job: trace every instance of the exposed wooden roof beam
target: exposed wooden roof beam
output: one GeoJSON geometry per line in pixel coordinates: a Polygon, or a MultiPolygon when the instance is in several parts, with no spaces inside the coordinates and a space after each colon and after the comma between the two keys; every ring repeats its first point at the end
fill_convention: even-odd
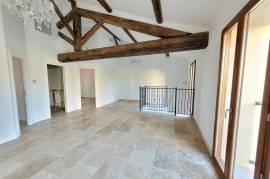
{"type": "MultiPolygon", "coordinates": [[[[119,41],[121,41],[121,39],[110,30],[103,24],[102,23],[102,28],[110,34],[119,41]]],[[[97,23],[99,22],[97,20],[93,20],[97,23]]]]}
{"type": "Polygon", "coordinates": [[[203,49],[208,46],[208,41],[209,35],[208,31],[203,33],[199,33],[181,37],[177,37],[150,41],[117,46],[94,49],[82,51],[74,52],[59,54],[57,59],[61,62],[72,62],[81,61],[94,60],[108,58],[124,57],[131,56],[147,55],[154,54],[159,54],[168,52],[172,52],[203,49]]]}
{"type": "Polygon", "coordinates": [[[92,29],[91,29],[84,35],[79,44],[79,46],[83,46],[95,33],[99,30],[102,25],[101,21],[100,23],[95,24],[92,29]]]}
{"type": "Polygon", "coordinates": [[[124,28],[142,33],[162,38],[166,38],[182,36],[189,35],[190,33],[185,32],[169,28],[159,26],[146,23],[133,20],[131,20],[115,16],[105,14],[93,11],[80,8],[77,8],[77,12],[83,17],[97,20],[98,21],[102,21],[109,24],[124,28]]]}
{"type": "MultiPolygon", "coordinates": [[[[74,10],[70,10],[72,11],[69,11],[67,15],[64,16],[64,18],[67,23],[70,23],[74,18],[74,10]]],[[[62,21],[58,21],[56,25],[58,28],[59,29],[61,29],[65,27],[65,25],[62,21]]]]}
{"type": "Polygon", "coordinates": [[[113,36],[116,46],[118,46],[119,45],[118,40],[114,37],[113,36]]]}
{"type": "Polygon", "coordinates": [[[77,4],[75,0],[69,0],[69,2],[70,2],[73,9],[76,8],[77,4]]]}
{"type": "Polygon", "coordinates": [[[60,37],[71,45],[74,46],[74,41],[70,38],[61,32],[59,30],[58,35],[60,37]]]}
{"type": "Polygon", "coordinates": [[[107,12],[111,13],[112,11],[111,7],[109,5],[106,1],[107,0],[97,0],[103,7],[107,12]]]}
{"type": "Polygon", "coordinates": [[[138,42],[130,32],[128,29],[124,28],[123,29],[125,32],[135,44],[136,43],[138,42]]]}
{"type": "Polygon", "coordinates": [[[62,13],[54,1],[55,0],[51,0],[49,1],[53,4],[55,11],[59,17],[61,21],[62,21],[69,32],[72,36],[74,39],[75,36],[73,31],[69,24],[65,19],[62,13]]]}
{"type": "Polygon", "coordinates": [[[152,0],[152,2],[154,10],[155,16],[158,24],[159,22],[159,24],[163,23],[163,20],[162,9],[160,0],[152,0]]]}

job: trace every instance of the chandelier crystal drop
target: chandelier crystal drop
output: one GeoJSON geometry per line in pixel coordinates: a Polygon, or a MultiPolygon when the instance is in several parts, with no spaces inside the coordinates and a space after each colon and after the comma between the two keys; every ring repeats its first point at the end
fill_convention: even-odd
{"type": "Polygon", "coordinates": [[[45,24],[48,28],[52,20],[54,14],[54,10],[53,6],[49,0],[0,0],[0,6],[4,5],[12,14],[16,14],[20,17],[26,17],[32,19],[33,24],[35,20],[35,22],[37,22],[39,28],[41,29],[41,24],[45,24]]]}

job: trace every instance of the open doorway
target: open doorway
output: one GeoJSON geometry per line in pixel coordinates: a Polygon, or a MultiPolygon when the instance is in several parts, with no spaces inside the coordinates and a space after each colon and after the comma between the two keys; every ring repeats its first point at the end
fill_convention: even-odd
{"type": "Polygon", "coordinates": [[[95,70],[93,69],[80,69],[80,73],[81,89],[82,107],[83,108],[95,108],[95,70]]]}
{"type": "Polygon", "coordinates": [[[61,112],[65,112],[65,97],[64,90],[63,71],[63,67],[54,65],[47,65],[48,74],[49,90],[50,104],[51,114],[59,113],[61,112]]]}
{"type": "Polygon", "coordinates": [[[25,87],[23,77],[23,62],[21,59],[14,57],[12,57],[12,61],[14,77],[15,86],[17,105],[18,111],[18,115],[19,121],[21,125],[26,125],[27,123],[27,113],[25,93],[25,87]]]}

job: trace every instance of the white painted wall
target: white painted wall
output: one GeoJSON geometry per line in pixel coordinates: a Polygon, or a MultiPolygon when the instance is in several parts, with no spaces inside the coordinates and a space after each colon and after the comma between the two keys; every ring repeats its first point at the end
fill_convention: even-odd
{"type": "Polygon", "coordinates": [[[62,41],[60,41],[56,35],[56,28],[57,27],[53,26],[53,35],[51,36],[42,33],[35,30],[27,18],[25,21],[26,47],[26,53],[27,57],[26,60],[27,82],[26,82],[30,112],[29,119],[30,117],[29,124],[31,124],[47,119],[51,117],[48,79],[47,64],[63,66],[64,74],[64,79],[66,106],[66,111],[68,112],[76,110],[81,109],[80,88],[80,76],[79,69],[76,64],[63,64],[58,62],[57,58],[57,54],[62,51],[65,51],[70,48],[62,41]]]}
{"type": "Polygon", "coordinates": [[[21,18],[17,16],[10,13],[7,9],[8,8],[0,7],[2,9],[3,13],[3,23],[5,31],[5,33],[7,41],[7,47],[12,55],[13,56],[21,59],[25,59],[26,54],[25,53],[25,35],[23,18],[21,18]]]}
{"type": "Polygon", "coordinates": [[[165,54],[133,57],[120,61],[118,73],[119,73],[119,98],[122,99],[135,100],[139,100],[139,88],[146,85],[151,86],[163,86],[184,88],[188,88],[189,74],[189,66],[191,62],[197,59],[200,59],[203,52],[203,50],[199,51],[192,51],[179,53],[170,53],[170,57],[168,59],[165,54]]]}
{"type": "Polygon", "coordinates": [[[65,94],[66,112],[70,112],[81,109],[81,100],[80,81],[80,71],[76,64],[72,63],[68,64],[65,64],[64,69],[64,78],[65,94]]]}
{"type": "Polygon", "coordinates": [[[12,80],[12,76],[10,72],[10,67],[12,66],[10,62],[11,58],[8,58],[5,35],[4,28],[2,11],[0,7],[0,63],[0,73],[1,71],[0,80],[0,87],[1,91],[0,96],[0,144],[6,142],[19,136],[20,134],[19,128],[18,125],[18,118],[17,111],[15,94],[14,87],[14,81],[12,80]]]}
{"type": "MultiPolygon", "coordinates": [[[[102,60],[91,61],[81,62],[77,63],[80,68],[83,69],[91,69],[95,70],[95,91],[96,103],[96,107],[101,107],[116,101],[119,100],[118,91],[118,75],[117,71],[120,69],[118,68],[119,60],[117,59],[104,59],[102,60]]],[[[91,48],[92,47],[94,47],[111,46],[115,44],[109,40],[110,36],[108,33],[103,30],[101,30],[97,32],[97,33],[91,40],[92,43],[88,43],[87,46],[91,48]]]]}
{"type": "Polygon", "coordinates": [[[90,68],[95,70],[95,89],[96,107],[101,107],[116,101],[119,99],[118,92],[118,76],[117,72],[118,66],[118,62],[113,60],[98,60],[100,61],[86,62],[78,63],[81,69],[82,68],[90,68]]]}
{"type": "Polygon", "coordinates": [[[214,22],[210,31],[210,36],[209,45],[203,58],[203,59],[197,61],[196,87],[195,100],[195,118],[201,131],[205,141],[208,146],[209,150],[212,151],[213,141],[213,136],[215,116],[216,99],[217,91],[218,72],[219,60],[220,49],[221,37],[221,33],[223,29],[230,21],[241,9],[249,0],[239,0],[237,1],[233,0],[229,0],[224,2],[223,9],[221,9],[220,14],[214,22]]]}
{"type": "Polygon", "coordinates": [[[81,96],[83,97],[90,98],[94,98],[95,96],[95,71],[92,69],[80,69],[80,73],[81,87],[81,96]]]}

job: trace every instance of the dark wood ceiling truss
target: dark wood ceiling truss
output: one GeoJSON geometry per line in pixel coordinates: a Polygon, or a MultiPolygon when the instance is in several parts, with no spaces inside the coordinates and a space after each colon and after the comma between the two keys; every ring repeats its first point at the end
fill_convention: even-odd
{"type": "MultiPolygon", "coordinates": [[[[74,52],[64,53],[58,55],[58,60],[61,62],[71,62],[93,60],[109,58],[113,58],[145,55],[165,53],[168,58],[170,52],[174,52],[204,49],[208,46],[209,32],[196,33],[194,34],[187,32],[178,30],[156,25],[106,14],[84,9],[77,7],[76,0],[69,0],[73,9],[64,16],[54,1],[55,0],[51,0],[56,12],[60,19],[57,23],[57,26],[59,30],[66,28],[69,32],[72,38],[59,31],[58,34],[61,38],[74,47],[74,52]],[[83,50],[83,47],[94,35],[101,28],[110,34],[115,43],[115,46],[87,50],[83,50]],[[123,45],[119,43],[121,39],[105,26],[105,24],[113,25],[123,29],[133,42],[133,43],[123,45]],[[138,42],[130,31],[133,31],[149,35],[160,38],[161,39],[142,42],[138,42]],[[87,32],[82,36],[82,17],[93,20],[97,23],[87,32]],[[73,21],[73,28],[68,24],[73,21]]],[[[160,1],[156,0],[152,0],[153,5],[158,22],[162,22],[162,15],[160,1]]],[[[100,2],[107,4],[105,0],[100,0],[100,2]]]]}

